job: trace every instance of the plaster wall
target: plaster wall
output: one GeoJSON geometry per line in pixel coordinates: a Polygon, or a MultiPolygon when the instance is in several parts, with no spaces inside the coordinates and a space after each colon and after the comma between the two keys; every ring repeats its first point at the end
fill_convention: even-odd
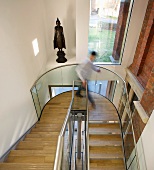
{"type": "Polygon", "coordinates": [[[0,0],[0,24],[1,22],[0,31],[0,85],[0,145],[0,157],[6,152],[9,147],[15,143],[17,139],[24,134],[26,130],[30,128],[37,120],[37,117],[31,96],[30,89],[38,76],[44,72],[43,67],[44,69],[47,60],[46,55],[45,28],[46,19],[45,15],[44,0],[27,0],[23,1],[19,0],[0,0]],[[35,56],[33,51],[32,42],[37,37],[39,48],[39,52],[37,56],[35,56]]]}
{"type": "MultiPolygon", "coordinates": [[[[154,168],[153,160],[154,154],[153,149],[154,151],[154,145],[153,147],[154,140],[154,136],[152,135],[154,130],[154,124],[153,126],[154,116],[154,110],[149,120],[145,127],[139,140],[138,139],[137,148],[138,156],[139,160],[139,164],[140,170],[153,170],[154,168]]],[[[130,170],[134,170],[137,169],[137,164],[135,160],[134,160],[130,167],[130,170]]],[[[134,151],[133,151],[130,158],[129,157],[129,162],[131,162],[131,161],[134,156],[134,151]]]]}

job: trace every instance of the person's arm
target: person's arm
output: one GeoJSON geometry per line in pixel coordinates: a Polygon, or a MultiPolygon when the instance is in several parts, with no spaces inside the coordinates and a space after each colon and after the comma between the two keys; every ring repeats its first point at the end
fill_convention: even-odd
{"type": "Polygon", "coordinates": [[[100,72],[100,68],[95,66],[92,62],[91,64],[93,65],[91,67],[94,71],[99,72],[100,72]]]}

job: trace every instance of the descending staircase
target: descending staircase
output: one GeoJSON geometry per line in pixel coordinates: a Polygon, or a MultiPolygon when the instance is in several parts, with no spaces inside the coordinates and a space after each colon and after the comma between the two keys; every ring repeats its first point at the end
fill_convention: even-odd
{"type": "Polygon", "coordinates": [[[44,109],[43,112],[40,122],[37,123],[35,129],[34,127],[30,133],[31,134],[26,135],[26,138],[18,144],[16,150],[12,150],[9,155],[7,159],[4,163],[0,163],[0,170],[52,170],[54,162],[57,144],[57,140],[63,123],[71,100],[71,93],[63,93],[63,94],[56,97],[51,100],[44,109]]]}
{"type": "MultiPolygon", "coordinates": [[[[0,163],[0,170],[53,170],[54,161],[55,157],[58,136],[60,132],[63,123],[71,100],[71,92],[66,92],[52,99],[46,106],[43,111],[41,119],[32,130],[29,135],[28,133],[24,140],[19,143],[16,149],[11,151],[7,159],[4,163],[0,163]]],[[[89,136],[90,166],[90,170],[124,170],[124,164],[123,159],[121,134],[120,129],[118,116],[116,111],[112,104],[108,100],[97,94],[93,93],[94,99],[96,103],[96,109],[90,110],[89,115],[89,136]]],[[[81,110],[84,109],[85,103],[84,99],[79,98],[75,98],[75,103],[72,108],[81,110]],[[82,102],[80,109],[78,104],[82,102]]]]}
{"type": "Polygon", "coordinates": [[[120,127],[119,123],[118,116],[114,107],[108,100],[96,94],[92,94],[95,96],[96,105],[96,109],[90,111],[89,132],[89,142],[90,162],[90,170],[125,170],[124,165],[122,147],[122,143],[120,127]]]}

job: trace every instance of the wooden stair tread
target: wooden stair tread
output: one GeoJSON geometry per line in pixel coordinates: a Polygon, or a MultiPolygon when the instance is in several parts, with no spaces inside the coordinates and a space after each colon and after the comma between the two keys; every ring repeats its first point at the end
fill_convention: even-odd
{"type": "Polygon", "coordinates": [[[39,141],[35,142],[37,141],[31,142],[33,141],[23,141],[19,143],[16,149],[18,150],[23,149],[27,150],[32,149],[38,149],[36,150],[41,149],[39,150],[48,149],[46,148],[50,149],[55,148],[55,150],[57,146],[57,142],[55,141],[40,141],[42,142],[39,141]]]}
{"type": "Polygon", "coordinates": [[[45,133],[41,133],[35,132],[37,133],[32,132],[34,133],[27,134],[26,137],[27,138],[49,138],[53,139],[59,136],[59,132],[55,132],[45,133]]]}
{"type": "Polygon", "coordinates": [[[56,141],[41,141],[43,142],[37,141],[33,142],[29,141],[22,141],[18,144],[21,145],[26,145],[24,146],[29,145],[33,145],[37,146],[44,145],[42,146],[48,145],[52,145],[56,144],[56,141]]]}
{"type": "Polygon", "coordinates": [[[44,164],[40,163],[39,164],[37,163],[0,163],[0,170],[51,170],[53,166],[53,163],[42,163],[44,164]]]}
{"type": "Polygon", "coordinates": [[[21,156],[9,156],[6,161],[6,162],[19,163],[53,163],[54,161],[55,156],[51,155],[53,156],[37,156],[33,155],[29,156],[23,156],[19,155],[21,156]]]}
{"type": "Polygon", "coordinates": [[[89,148],[90,152],[95,153],[118,153],[122,154],[122,147],[120,146],[91,146],[91,144],[89,148]]]}
{"type": "Polygon", "coordinates": [[[98,140],[101,141],[99,140],[104,141],[121,141],[121,134],[89,134],[89,140],[98,140]]]}
{"type": "Polygon", "coordinates": [[[120,153],[90,153],[90,159],[120,159],[118,158],[122,159],[123,157],[124,156],[120,153]]]}
{"type": "Polygon", "coordinates": [[[89,143],[89,145],[96,146],[122,146],[122,142],[120,141],[104,141],[94,140],[90,140],[89,143]]]}
{"type": "Polygon", "coordinates": [[[123,159],[119,158],[117,159],[112,158],[114,159],[111,158],[99,159],[94,158],[96,159],[91,159],[90,157],[90,163],[95,163],[99,165],[105,165],[110,166],[108,165],[112,166],[110,165],[114,166],[112,165],[116,166],[117,164],[117,166],[122,165],[124,165],[124,163],[123,159]]]}
{"type": "Polygon", "coordinates": [[[63,125],[59,126],[56,126],[51,128],[49,127],[50,128],[44,127],[39,127],[32,129],[32,132],[55,132],[55,131],[59,132],[61,130],[62,126],[63,125]]]}
{"type": "Polygon", "coordinates": [[[120,129],[116,129],[106,128],[89,128],[89,134],[121,134],[121,133],[120,129]]]}
{"type": "Polygon", "coordinates": [[[58,136],[53,137],[55,138],[51,137],[39,137],[41,138],[37,137],[36,138],[34,137],[26,137],[24,141],[57,141],[58,140],[58,136]]]}
{"type": "Polygon", "coordinates": [[[54,149],[55,150],[51,149],[49,150],[12,150],[9,155],[10,156],[32,156],[30,155],[37,156],[49,156],[56,153],[56,150],[54,149]]]}
{"type": "Polygon", "coordinates": [[[120,125],[119,127],[119,123],[89,123],[89,128],[106,128],[115,129],[119,129],[120,125]]]}
{"type": "Polygon", "coordinates": [[[45,127],[43,128],[47,127],[45,128],[50,128],[51,126],[51,128],[56,126],[58,126],[56,125],[61,126],[61,123],[58,124],[58,123],[49,124],[45,123],[47,124],[41,123],[37,123],[39,124],[36,124],[35,128],[45,127]]]}
{"type": "Polygon", "coordinates": [[[125,170],[124,166],[122,165],[115,165],[117,166],[113,165],[114,166],[110,165],[105,165],[101,164],[97,163],[99,164],[95,163],[90,163],[90,170],[125,170]]]}

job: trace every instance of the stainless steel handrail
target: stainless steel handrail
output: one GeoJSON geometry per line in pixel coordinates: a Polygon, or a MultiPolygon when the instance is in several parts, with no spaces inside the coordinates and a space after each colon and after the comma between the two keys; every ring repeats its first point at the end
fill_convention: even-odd
{"type": "Polygon", "coordinates": [[[56,153],[54,165],[54,170],[60,170],[61,165],[62,153],[63,146],[64,136],[65,130],[67,126],[68,121],[70,116],[71,108],[73,103],[74,97],[74,82],[73,80],[73,84],[72,99],[68,109],[67,114],[64,121],[61,131],[58,138],[57,148],[56,153]]]}
{"type": "Polygon", "coordinates": [[[86,156],[86,170],[90,170],[90,163],[89,159],[90,161],[89,150],[89,117],[88,102],[88,86],[86,83],[86,100],[87,110],[86,125],[85,124],[86,128],[86,135],[85,136],[86,140],[85,138],[86,144],[85,142],[86,148],[85,146],[86,150],[85,148],[86,152],[85,154],[86,156]]]}

